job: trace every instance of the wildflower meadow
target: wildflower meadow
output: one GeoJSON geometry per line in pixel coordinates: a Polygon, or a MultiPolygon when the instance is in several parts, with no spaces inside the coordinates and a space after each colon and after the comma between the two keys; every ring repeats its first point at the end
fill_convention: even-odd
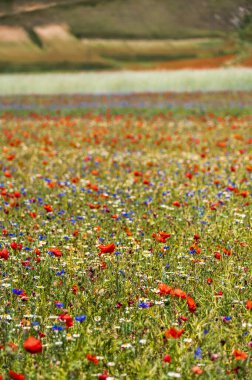
{"type": "MultiPolygon", "coordinates": [[[[76,112],[63,107],[67,102],[61,99],[63,113],[58,104],[52,108],[52,98],[40,98],[41,110],[26,109],[27,99],[20,101],[14,111],[11,99],[1,100],[8,112],[1,107],[0,128],[1,176],[0,259],[1,293],[0,316],[0,379],[31,380],[125,379],[136,380],[179,378],[183,380],[198,379],[252,379],[251,358],[252,340],[251,203],[252,115],[237,103],[236,112],[232,112],[232,98],[228,112],[202,107],[200,112],[192,112],[188,106],[191,97],[186,94],[187,106],[179,102],[179,108],[159,107],[151,109],[151,99],[147,108],[133,106],[115,109],[108,104],[103,110],[82,108],[79,104],[76,112]]],[[[220,102],[225,102],[226,96],[218,95],[220,102]]],[[[145,102],[152,95],[145,94],[145,102]]]]}

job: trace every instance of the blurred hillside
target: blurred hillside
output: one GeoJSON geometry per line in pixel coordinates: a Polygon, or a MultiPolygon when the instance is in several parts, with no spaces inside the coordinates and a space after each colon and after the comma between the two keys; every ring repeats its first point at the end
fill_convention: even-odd
{"type": "Polygon", "coordinates": [[[148,69],[196,67],[215,67],[231,65],[252,66],[252,0],[87,0],[46,0],[42,1],[26,0],[0,0],[0,71],[33,71],[61,69],[65,70],[84,69],[148,69]]]}

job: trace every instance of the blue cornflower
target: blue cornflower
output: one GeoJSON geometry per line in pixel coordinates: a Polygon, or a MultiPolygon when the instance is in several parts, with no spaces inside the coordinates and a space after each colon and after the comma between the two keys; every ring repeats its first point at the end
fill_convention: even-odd
{"type": "Polygon", "coordinates": [[[197,358],[202,358],[202,351],[200,347],[199,347],[195,350],[194,357],[197,358]]]}
{"type": "Polygon", "coordinates": [[[141,308],[149,308],[150,306],[148,303],[142,302],[137,305],[141,308]]]}
{"type": "Polygon", "coordinates": [[[19,295],[23,294],[24,292],[25,291],[13,288],[12,291],[14,294],[19,295]]]}
{"type": "Polygon", "coordinates": [[[81,316],[76,316],[74,319],[78,322],[82,322],[86,320],[86,315],[79,315],[81,316]]]}
{"type": "Polygon", "coordinates": [[[62,331],[63,329],[63,327],[61,326],[54,325],[52,328],[53,331],[62,331]]]}

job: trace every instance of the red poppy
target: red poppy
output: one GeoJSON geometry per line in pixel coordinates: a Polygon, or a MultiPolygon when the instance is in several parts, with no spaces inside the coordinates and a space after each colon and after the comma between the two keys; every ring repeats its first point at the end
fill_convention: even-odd
{"type": "Polygon", "coordinates": [[[6,260],[8,260],[9,255],[9,251],[5,248],[3,248],[0,252],[0,258],[6,260]]]}
{"type": "Polygon", "coordinates": [[[88,204],[89,208],[92,209],[100,209],[101,205],[99,204],[90,204],[92,203],[88,204]]]}
{"type": "Polygon", "coordinates": [[[153,239],[154,237],[156,241],[162,243],[166,243],[166,239],[161,236],[158,234],[153,233],[152,235],[153,239]]]}
{"type": "Polygon", "coordinates": [[[106,380],[108,377],[108,371],[106,370],[105,369],[101,375],[98,375],[98,379],[101,380],[106,380]]]}
{"type": "Polygon", "coordinates": [[[11,178],[12,176],[11,172],[7,170],[4,172],[4,176],[8,178],[11,178]]]}
{"type": "Polygon", "coordinates": [[[72,292],[75,296],[77,294],[79,289],[78,290],[78,285],[76,284],[75,283],[72,287],[72,292]]]}
{"type": "Polygon", "coordinates": [[[45,206],[44,204],[44,209],[48,212],[53,212],[53,209],[51,205],[47,204],[45,206]]]}
{"type": "Polygon", "coordinates": [[[34,354],[42,352],[42,345],[41,341],[32,336],[30,336],[24,343],[23,345],[25,350],[28,352],[31,352],[29,353],[34,354]]]}
{"type": "Polygon", "coordinates": [[[164,231],[159,231],[158,234],[164,238],[166,239],[170,237],[172,235],[170,233],[162,232],[164,231]]]}
{"type": "Polygon", "coordinates": [[[55,247],[54,248],[50,248],[49,250],[52,254],[53,252],[53,255],[57,257],[61,257],[62,255],[62,253],[59,248],[55,247]]]}
{"type": "Polygon", "coordinates": [[[171,293],[170,294],[175,296],[179,298],[186,299],[187,297],[186,293],[182,290],[177,288],[176,289],[172,289],[171,293]]]}
{"type": "Polygon", "coordinates": [[[158,285],[158,287],[160,295],[166,295],[170,294],[173,289],[173,288],[163,283],[162,283],[158,285]]]}
{"type": "Polygon", "coordinates": [[[171,356],[167,354],[167,355],[164,356],[163,361],[164,362],[166,363],[170,363],[172,359],[171,360],[171,356]]]}
{"type": "Polygon", "coordinates": [[[100,250],[99,256],[100,255],[104,253],[113,253],[115,249],[115,245],[113,242],[112,244],[104,245],[99,245],[98,247],[100,250]]]}
{"type": "Polygon", "coordinates": [[[252,310],[252,301],[251,300],[247,300],[246,305],[247,310],[252,310]]]}
{"type": "Polygon", "coordinates": [[[191,179],[192,179],[193,176],[192,173],[188,172],[184,175],[188,178],[191,179]]]}
{"type": "Polygon", "coordinates": [[[173,327],[172,327],[165,332],[165,336],[167,339],[170,338],[178,339],[183,334],[184,330],[184,329],[177,330],[173,327]]]}
{"type": "Polygon", "coordinates": [[[215,254],[214,255],[217,260],[221,260],[221,254],[219,252],[215,252],[215,254]]]}
{"type": "Polygon", "coordinates": [[[247,353],[240,350],[234,350],[232,354],[235,358],[237,360],[245,360],[247,357],[247,353]]]}
{"type": "Polygon", "coordinates": [[[97,365],[99,362],[99,361],[95,355],[87,354],[86,357],[88,360],[93,362],[93,363],[97,365]]]}
{"type": "Polygon", "coordinates": [[[134,176],[139,177],[143,176],[143,173],[139,172],[140,171],[135,171],[134,174],[134,176]]]}
{"type": "Polygon", "coordinates": [[[25,376],[21,374],[15,372],[11,370],[9,370],[9,375],[11,379],[16,380],[24,380],[25,378],[25,376]]]}
{"type": "Polygon", "coordinates": [[[159,231],[157,234],[155,233],[152,234],[152,238],[153,236],[157,242],[166,243],[167,238],[168,238],[172,235],[167,233],[166,233],[162,231],[159,231]]]}
{"type": "Polygon", "coordinates": [[[67,329],[68,328],[69,328],[73,326],[73,319],[70,315],[66,314],[61,314],[60,316],[59,314],[59,319],[63,321],[65,321],[67,329]]]}
{"type": "Polygon", "coordinates": [[[193,366],[191,369],[191,370],[194,374],[201,375],[204,371],[198,366],[193,366]]]}
{"type": "Polygon", "coordinates": [[[88,183],[87,186],[89,188],[95,191],[98,191],[99,189],[97,185],[95,184],[88,183]]]}
{"type": "Polygon", "coordinates": [[[223,253],[228,256],[231,256],[232,252],[231,250],[224,247],[223,249],[223,253]]]}
{"type": "Polygon", "coordinates": [[[240,196],[244,197],[244,198],[248,196],[249,194],[249,192],[247,191],[241,191],[240,194],[240,196]]]}
{"type": "Polygon", "coordinates": [[[150,185],[151,182],[149,180],[145,179],[144,178],[143,184],[148,185],[150,185]]]}
{"type": "Polygon", "coordinates": [[[11,246],[12,249],[21,251],[22,249],[22,244],[19,244],[15,242],[11,242],[10,246],[11,246]]]}
{"type": "Polygon", "coordinates": [[[187,303],[189,311],[193,313],[196,311],[197,307],[197,306],[193,298],[189,296],[187,296],[187,303]]]}
{"type": "Polygon", "coordinates": [[[173,204],[173,206],[180,207],[181,205],[179,201],[174,201],[173,204]]]}

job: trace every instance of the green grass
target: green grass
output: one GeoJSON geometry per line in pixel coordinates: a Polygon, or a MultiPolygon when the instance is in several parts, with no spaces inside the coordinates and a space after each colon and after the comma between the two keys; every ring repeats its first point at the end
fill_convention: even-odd
{"type": "Polygon", "coordinates": [[[2,113],[0,149],[2,153],[1,188],[1,240],[0,257],[4,246],[9,252],[8,260],[1,259],[0,354],[1,374],[6,380],[10,369],[24,375],[26,380],[81,380],[98,379],[101,373],[113,379],[168,379],[178,375],[182,379],[194,380],[199,377],[193,371],[202,371],[199,379],[251,379],[251,311],[245,306],[251,298],[251,212],[250,115],[234,116],[231,110],[221,117],[209,112],[199,115],[186,111],[173,115],[170,111],[143,113],[139,110],[116,113],[93,111],[64,116],[56,112],[43,114],[35,112],[28,114],[2,113]],[[170,295],[161,295],[157,292],[160,282],[181,289],[195,300],[197,307],[193,313],[189,311],[186,300],[170,295]],[[29,335],[42,341],[42,352],[31,355],[23,346],[29,335]],[[169,338],[167,332],[172,327],[185,330],[179,339],[169,338]],[[114,253],[99,254],[99,245],[116,245],[114,253]],[[157,240],[159,230],[171,234],[164,243],[157,240]],[[58,317],[63,314],[72,318],[73,326],[68,328],[65,322],[58,317]],[[50,254],[52,247],[58,247],[62,254],[61,258],[50,254]],[[235,350],[243,351],[243,359],[236,359],[235,350]],[[12,289],[19,289],[26,293],[22,298],[12,289]],[[88,360],[87,354],[94,355],[99,363],[88,360]],[[13,242],[23,245],[19,249],[11,248],[13,242]],[[82,323],[75,318],[81,315],[87,317],[82,323]],[[170,355],[171,363],[164,362],[165,355],[170,355]],[[221,260],[216,259],[216,251],[221,255],[221,260]],[[51,213],[46,205],[52,207],[51,213]]]}

